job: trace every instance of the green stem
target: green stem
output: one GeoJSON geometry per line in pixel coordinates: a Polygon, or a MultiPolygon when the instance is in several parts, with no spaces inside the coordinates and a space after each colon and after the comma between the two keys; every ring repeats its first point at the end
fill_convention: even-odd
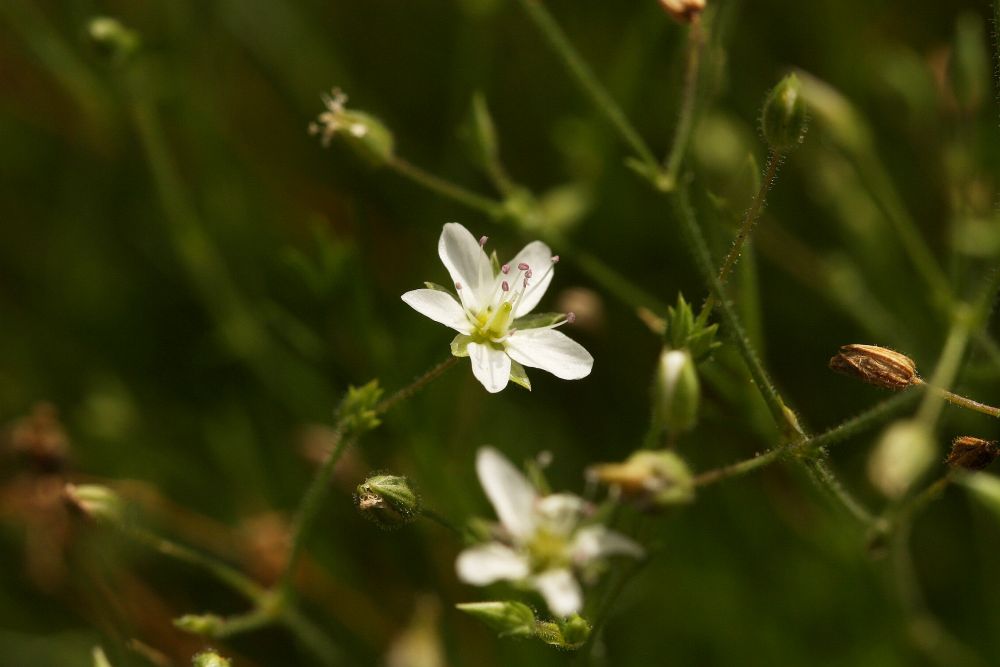
{"type": "Polygon", "coordinates": [[[302,645],[320,659],[322,665],[329,667],[339,664],[343,664],[336,646],[327,638],[326,634],[296,608],[288,605],[284,610],[280,620],[298,639],[302,645]]]}
{"type": "Polygon", "coordinates": [[[392,156],[385,165],[399,175],[431,191],[465,206],[479,211],[493,218],[503,217],[504,209],[502,204],[492,199],[480,195],[430,173],[400,157],[392,156]]]}
{"type": "Polygon", "coordinates": [[[996,418],[1000,418],[1000,408],[981,403],[936,386],[925,383],[922,383],[929,391],[936,394],[952,404],[991,416],[996,418]]]}
{"type": "Polygon", "coordinates": [[[125,534],[139,543],[162,555],[185,563],[208,572],[221,582],[256,605],[262,602],[267,596],[267,590],[228,564],[216,558],[170,540],[141,527],[129,526],[122,529],[125,534]]]}
{"type": "Polygon", "coordinates": [[[638,133],[630,123],[618,105],[597,79],[564,34],[561,29],[539,0],[517,0],[522,8],[573,77],[580,88],[590,99],[597,110],[601,112],[640,159],[649,169],[650,173],[659,173],[659,166],[652,152],[638,133]]]}
{"type": "MultiPolygon", "coordinates": [[[[344,425],[339,423],[334,426],[335,444],[313,477],[301,500],[292,525],[290,545],[288,558],[277,587],[287,593],[291,590],[293,577],[307,537],[330,486],[330,479],[337,464],[347,447],[357,439],[355,434],[344,434],[344,425]]],[[[458,357],[449,357],[409,384],[378,404],[375,409],[376,414],[382,415],[411,396],[457,363],[458,357]]]]}
{"type": "Polygon", "coordinates": [[[763,180],[743,218],[736,238],[733,242],[718,272],[718,278],[720,285],[725,286],[732,271],[743,252],[744,247],[762,213],[768,193],[773,186],[778,169],[783,159],[783,155],[773,150],[769,150],[767,160],[767,164],[763,180]]]}
{"type": "Polygon", "coordinates": [[[917,419],[924,423],[928,428],[933,428],[939,417],[945,401],[946,394],[950,393],[946,388],[952,385],[957,374],[969,339],[970,332],[968,326],[967,318],[961,317],[956,317],[946,339],[943,349],[928,384],[934,391],[926,392],[917,415],[917,419]]]}
{"type": "Polygon", "coordinates": [[[741,476],[777,461],[787,452],[787,445],[781,445],[753,458],[703,472],[694,477],[695,486],[706,486],[723,480],[741,476]]]}
{"type": "Polygon", "coordinates": [[[666,181],[675,184],[682,164],[694,125],[694,113],[696,104],[701,57],[701,53],[705,42],[705,32],[700,14],[694,14],[689,27],[687,50],[687,60],[680,111],[670,151],[664,162],[666,181]]]}

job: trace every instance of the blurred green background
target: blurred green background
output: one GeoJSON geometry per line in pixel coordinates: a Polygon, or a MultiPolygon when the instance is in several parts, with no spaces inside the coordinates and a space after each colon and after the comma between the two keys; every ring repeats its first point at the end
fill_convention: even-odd
{"type": "MultiPolygon", "coordinates": [[[[558,188],[570,213],[559,231],[664,302],[705,298],[666,205],[623,165],[627,151],[584,99],[512,0],[242,0],[127,2],[5,0],[0,8],[0,420],[11,425],[43,401],[57,408],[69,451],[66,473],[41,470],[7,448],[0,478],[0,665],[88,665],[90,647],[101,642],[115,665],[156,665],[127,643],[135,639],[180,666],[205,643],[171,628],[170,619],[189,612],[239,613],[245,604],[199,572],[166,560],[67,516],[58,497],[63,479],[117,483],[162,531],[233,561],[263,581],[273,578],[285,525],[329,436],[333,409],[346,388],[377,377],[391,391],[447,356],[450,334],[400,302],[403,291],[447,279],[435,253],[442,223],[457,220],[510,256],[530,237],[365,164],[338,143],[326,151],[305,130],[334,84],[392,129],[400,156],[474,190],[493,195],[470,156],[468,118],[473,93],[486,95],[511,175],[540,195],[558,188]],[[142,36],[142,50],[131,63],[109,63],[87,42],[85,25],[97,15],[115,16],[142,36]]],[[[448,665],[558,665],[574,657],[536,643],[498,639],[452,606],[492,595],[457,583],[452,564],[460,545],[433,523],[383,533],[354,510],[350,492],[373,469],[410,475],[428,505],[457,520],[491,513],[472,471],[475,448],[490,442],[518,461],[551,450],[554,487],[581,492],[587,464],[622,459],[639,446],[648,422],[649,385],[660,341],[564,252],[546,305],[586,300],[575,336],[597,359],[592,377],[571,384],[534,372],[534,391],[486,395],[464,363],[392,414],[344,460],[312,540],[300,583],[306,607],[341,647],[348,665],[385,664],[388,648],[405,632],[441,641],[448,665]]],[[[765,154],[755,126],[765,92],[792,67],[829,82],[855,104],[872,129],[871,150],[960,294],[968,293],[1000,254],[996,180],[1000,167],[988,4],[983,0],[720,1],[712,18],[699,124],[690,152],[696,204],[718,257],[724,252],[749,195],[748,154],[760,165],[765,154]]],[[[782,465],[702,491],[695,504],[646,521],[663,550],[622,595],[593,659],[605,665],[921,665],[926,659],[910,639],[924,631],[901,611],[887,565],[860,530],[791,466],[782,465]]],[[[754,247],[735,282],[738,302],[776,380],[812,429],[825,429],[887,396],[829,372],[825,363],[841,343],[892,345],[932,368],[947,327],[900,247],[864,168],[817,122],[781,171],[754,247]]],[[[686,34],[651,0],[553,0],[546,4],[651,145],[665,154],[677,115],[686,34]]],[[[922,515],[914,534],[915,563],[928,603],[948,629],[994,664],[1000,652],[999,530],[992,518],[955,489],[922,515]]],[[[735,355],[724,349],[707,365],[702,424],[679,447],[697,471],[747,457],[774,444],[768,418],[735,355]]],[[[223,644],[240,666],[312,664],[284,631],[270,628],[223,644]]],[[[872,432],[835,448],[833,465],[864,500],[881,502],[863,475],[872,432]]],[[[975,346],[961,377],[961,390],[988,402],[1000,377],[975,346]]],[[[948,408],[939,433],[942,448],[956,434],[997,437],[996,423],[948,408]]]]}

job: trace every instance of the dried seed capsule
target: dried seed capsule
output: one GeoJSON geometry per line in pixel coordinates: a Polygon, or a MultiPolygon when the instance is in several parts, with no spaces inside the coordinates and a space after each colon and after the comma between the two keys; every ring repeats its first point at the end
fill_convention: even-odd
{"type": "Polygon", "coordinates": [[[706,0],[659,0],[660,4],[669,15],[675,20],[684,23],[690,22],[705,9],[706,4],[706,0]]]}
{"type": "Polygon", "coordinates": [[[420,500],[405,477],[390,475],[374,475],[358,486],[355,501],[358,508],[367,517],[383,528],[394,528],[413,522],[420,515],[420,500]]]}
{"type": "Polygon", "coordinates": [[[830,360],[829,367],[834,371],[857,378],[867,383],[893,390],[903,389],[920,381],[913,360],[902,354],[886,348],[876,346],[857,344],[841,346],[840,352],[830,360]]]}
{"type": "Polygon", "coordinates": [[[976,471],[986,468],[1000,455],[1000,450],[996,441],[991,441],[969,436],[959,436],[954,439],[951,450],[946,460],[947,464],[953,468],[959,468],[976,471]]]}

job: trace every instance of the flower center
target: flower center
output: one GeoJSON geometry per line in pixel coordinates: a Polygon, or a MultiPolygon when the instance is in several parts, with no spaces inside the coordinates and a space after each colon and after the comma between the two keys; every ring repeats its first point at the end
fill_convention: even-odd
{"type": "Polygon", "coordinates": [[[551,569],[565,567],[571,564],[567,540],[564,536],[539,528],[526,546],[533,571],[543,571],[551,569]]]}

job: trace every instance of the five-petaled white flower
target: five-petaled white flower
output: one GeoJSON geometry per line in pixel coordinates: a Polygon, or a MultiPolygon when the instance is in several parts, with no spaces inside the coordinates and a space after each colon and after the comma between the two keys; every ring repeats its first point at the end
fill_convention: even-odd
{"type": "Polygon", "coordinates": [[[590,374],[594,358],[580,345],[554,329],[575,319],[572,313],[527,315],[538,303],[552,279],[554,266],[558,259],[544,242],[530,242],[509,262],[501,266],[487,257],[484,248],[486,236],[477,241],[467,229],[458,223],[444,224],[439,243],[439,256],[452,278],[458,297],[443,288],[427,283],[429,288],[410,291],[401,296],[404,301],[420,313],[459,332],[451,344],[454,356],[470,356],[475,376],[490,393],[500,392],[511,380],[530,390],[530,383],[523,367],[541,368],[562,379],[580,379],[590,374]]]}
{"type": "Polygon", "coordinates": [[[606,557],[614,555],[643,556],[643,549],[631,540],[598,524],[585,524],[588,505],[576,495],[563,493],[540,496],[525,476],[495,449],[485,447],[478,450],[476,466],[480,481],[500,520],[496,540],[466,549],[459,554],[456,565],[458,577],[469,584],[484,586],[500,580],[514,581],[535,589],[541,594],[554,614],[568,616],[582,610],[583,597],[577,574],[585,574],[606,557]]]}

